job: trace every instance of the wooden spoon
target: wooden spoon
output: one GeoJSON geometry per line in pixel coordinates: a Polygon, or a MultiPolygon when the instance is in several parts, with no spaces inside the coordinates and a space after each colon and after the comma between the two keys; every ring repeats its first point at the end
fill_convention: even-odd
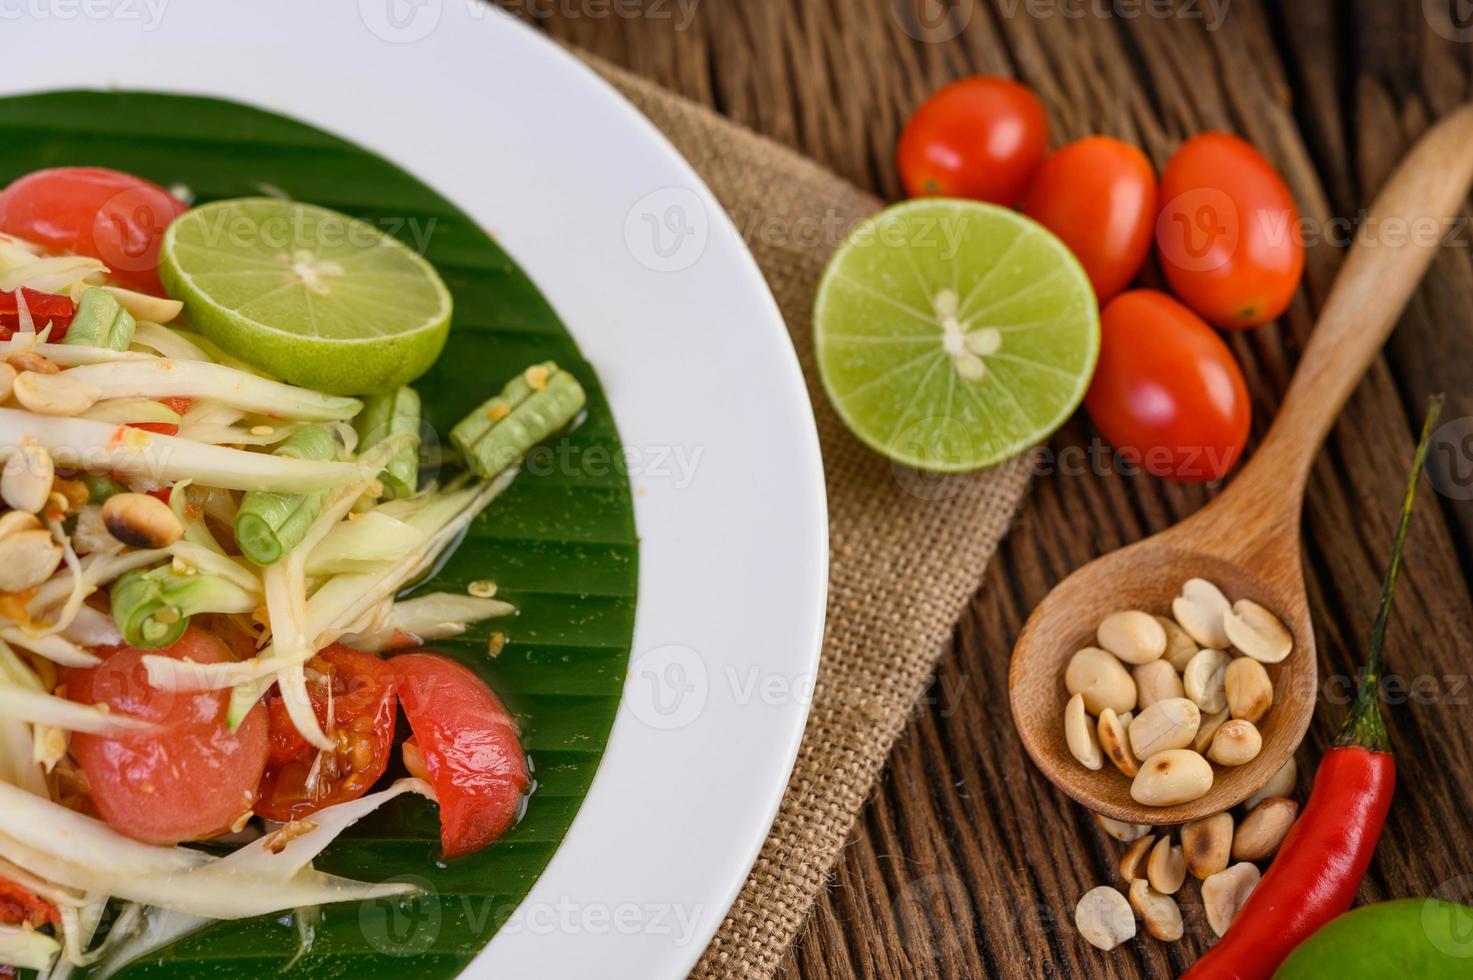
{"type": "Polygon", "coordinates": [[[1335,281],[1273,425],[1237,478],[1202,510],[1165,531],[1089,562],[1056,586],[1032,613],[1017,640],[1008,679],[1013,720],[1028,753],[1047,777],[1077,801],[1100,814],[1135,824],[1178,824],[1230,808],[1254,793],[1291,758],[1308,728],[1317,696],[1316,651],[1300,558],[1300,514],[1310,467],[1336,416],[1385,341],[1436,252],[1447,219],[1461,209],[1473,180],[1473,108],[1470,104],[1447,116],[1419,140],[1373,202],[1367,227],[1376,240],[1353,244],[1335,281]],[[1294,648],[1285,661],[1267,668],[1274,685],[1274,706],[1261,723],[1263,749],[1253,761],[1233,769],[1214,765],[1215,780],[1206,797],[1169,807],[1146,807],[1131,798],[1131,781],[1107,760],[1099,771],[1088,770],[1069,753],[1064,736],[1064,667],[1077,649],[1094,645],[1097,625],[1110,612],[1135,608],[1167,616],[1184,580],[1198,576],[1216,583],[1232,601],[1248,597],[1279,616],[1294,636],[1294,648]]]}

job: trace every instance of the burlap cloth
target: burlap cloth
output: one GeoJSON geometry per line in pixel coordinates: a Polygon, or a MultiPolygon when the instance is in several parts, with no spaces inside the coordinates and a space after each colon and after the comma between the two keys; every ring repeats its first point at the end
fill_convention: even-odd
{"type": "Polygon", "coordinates": [[[894,742],[923,692],[964,604],[974,592],[1028,482],[1029,465],[1023,459],[977,475],[933,481],[896,468],[851,437],[828,404],[814,366],[809,315],[817,281],[843,230],[879,208],[880,202],[813,163],[706,110],[596,59],[582,56],[656,124],[701,175],[745,236],[783,313],[809,385],[827,480],[830,529],[830,584],[823,652],[805,736],[779,812],[741,893],[691,976],[761,978],[773,975],[823,887],[894,742]]]}

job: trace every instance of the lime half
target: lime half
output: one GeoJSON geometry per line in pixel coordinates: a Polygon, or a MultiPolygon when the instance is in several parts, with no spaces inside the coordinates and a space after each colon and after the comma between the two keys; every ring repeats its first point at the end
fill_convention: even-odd
{"type": "Polygon", "coordinates": [[[286,381],[333,394],[365,394],[399,387],[424,373],[440,353],[449,330],[451,296],[433,267],[405,245],[366,222],[322,208],[268,197],[218,201],[186,212],[168,227],[162,245],[159,273],[169,294],[183,302],[190,322],[225,351],[286,381]]]}
{"type": "Polygon", "coordinates": [[[816,355],[823,384],[840,417],[862,442],[895,461],[919,469],[944,472],[975,470],[1009,458],[1051,435],[1081,403],[1093,373],[1100,342],[1097,304],[1088,277],[1068,248],[1041,225],[1011,210],[969,201],[927,198],[893,206],[856,227],[832,258],[819,285],[814,312],[816,355]]]}

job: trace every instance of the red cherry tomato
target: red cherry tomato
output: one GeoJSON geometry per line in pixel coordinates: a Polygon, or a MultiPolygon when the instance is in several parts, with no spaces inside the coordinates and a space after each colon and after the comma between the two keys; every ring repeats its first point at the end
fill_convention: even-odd
{"type": "Polygon", "coordinates": [[[1304,253],[1293,196],[1276,170],[1250,143],[1226,133],[1208,132],[1189,139],[1174,153],[1163,172],[1160,190],[1162,206],[1156,225],[1157,249],[1166,278],[1176,296],[1210,322],[1225,329],[1246,329],[1274,320],[1288,307],[1303,273],[1304,253]]]}
{"type": "Polygon", "coordinates": [[[75,306],[67,296],[47,293],[22,287],[18,290],[0,291],[0,340],[9,340],[21,326],[19,306],[22,298],[31,318],[31,326],[38,332],[49,323],[52,329],[48,339],[52,342],[58,342],[64,338],[75,314],[75,306]]]}
{"type": "Polygon", "coordinates": [[[898,169],[909,196],[942,196],[968,198],[1011,206],[1023,194],[1045,154],[1048,140],[1048,122],[1042,103],[1028,87],[1003,77],[981,76],[959,80],[937,91],[914,112],[901,134],[897,150],[898,169]]]}
{"type": "Polygon", "coordinates": [[[13,925],[25,925],[36,929],[45,924],[60,925],[60,916],[57,907],[16,882],[0,876],[0,924],[13,925]]]}
{"type": "Polygon", "coordinates": [[[165,228],[187,207],[160,186],[142,178],[117,171],[92,167],[63,167],[37,171],[15,180],[0,195],[0,231],[29,240],[51,249],[95,257],[107,265],[113,277],[131,287],[162,296],[163,290],[157,274],[159,250],[165,228]]]}
{"type": "Polygon", "coordinates": [[[1149,252],[1153,236],[1156,207],[1156,179],[1151,164],[1140,150],[1110,136],[1093,136],[1066,145],[1048,157],[1039,170],[1022,205],[1022,210],[1056,234],[1078,257],[1094,287],[1099,303],[1104,304],[1133,280],[1149,252]]]}
{"type": "Polygon", "coordinates": [[[479,851],[513,824],[530,780],[514,720],[493,692],[469,669],[443,656],[421,652],[396,656],[388,661],[395,673],[400,697],[428,776],[440,803],[442,852],[446,858],[479,851]]]}
{"type": "Polygon", "coordinates": [[[1154,475],[1192,482],[1210,481],[1224,476],[1240,458],[1249,432],[1251,408],[1245,380],[1229,349],[1219,336],[1190,310],[1163,292],[1142,289],[1122,293],[1106,305],[1101,315],[1101,347],[1097,368],[1084,402],[1095,425],[1119,452],[1154,475]]]}
{"type": "Polygon", "coordinates": [[[233,734],[226,723],[228,691],[173,692],[151,687],[141,658],[151,653],[203,663],[216,663],[235,659],[221,641],[197,627],[190,627],[174,644],[160,650],[119,649],[95,667],[67,672],[68,698],[84,704],[106,703],[112,710],[156,722],[157,728],[115,739],[76,733],[71,744],[87,782],[93,805],[104,821],[123,834],[152,843],[170,844],[217,835],[227,829],[243,812],[252,808],[267,755],[267,721],[265,708],[257,704],[233,734]]]}
{"type": "Polygon", "coordinates": [[[314,711],[326,734],[336,742],[336,750],[321,756],[296,730],[279,695],[268,702],[270,748],[267,766],[262,778],[256,814],[284,822],[304,817],[324,807],[363,796],[385,771],[391,751],[396,717],[395,677],[387,664],[375,655],[336,644],[321,651],[310,665],[313,671],[328,678],[322,683],[308,682],[314,711]],[[309,788],[309,778],[315,764],[317,771],[309,788]],[[329,720],[329,684],[332,714],[329,720]]]}

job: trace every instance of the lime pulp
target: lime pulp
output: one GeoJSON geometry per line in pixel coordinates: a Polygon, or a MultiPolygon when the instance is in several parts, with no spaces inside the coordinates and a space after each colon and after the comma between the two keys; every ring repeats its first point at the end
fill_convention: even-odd
{"type": "Polygon", "coordinates": [[[1001,462],[1044,440],[1066,421],[1083,399],[1097,361],[1100,339],[1098,309],[1088,277],[1068,248],[1041,225],[1011,210],[971,201],[926,198],[895,205],[857,226],[832,257],[819,286],[814,309],[815,349],[822,382],[839,416],[861,441],[900,464],[924,470],[950,472],[974,470],[1001,462]]]}

